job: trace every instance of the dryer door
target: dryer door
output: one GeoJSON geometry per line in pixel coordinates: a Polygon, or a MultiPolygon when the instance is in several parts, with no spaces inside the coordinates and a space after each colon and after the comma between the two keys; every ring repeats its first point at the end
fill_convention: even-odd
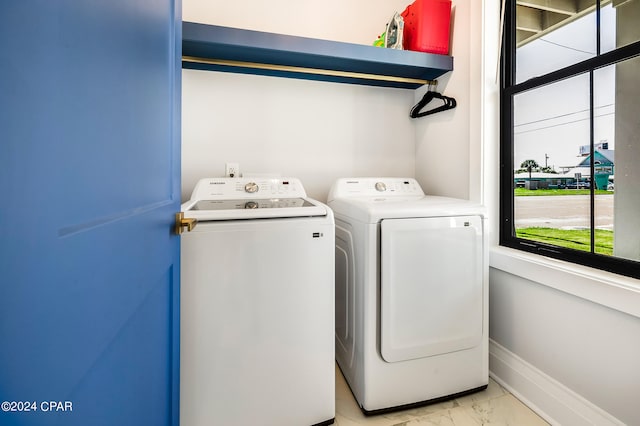
{"type": "Polygon", "coordinates": [[[437,355],[471,348],[480,344],[482,336],[483,306],[483,236],[482,219],[477,216],[389,219],[381,221],[381,353],[386,362],[395,362],[437,355]]]}

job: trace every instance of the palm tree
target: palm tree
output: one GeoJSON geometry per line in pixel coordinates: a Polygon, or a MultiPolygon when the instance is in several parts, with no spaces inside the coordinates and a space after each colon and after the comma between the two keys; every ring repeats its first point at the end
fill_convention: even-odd
{"type": "Polygon", "coordinates": [[[531,176],[532,170],[539,168],[539,167],[538,163],[534,160],[533,159],[530,159],[523,161],[520,167],[527,170],[529,174],[529,178],[531,181],[531,176]]]}

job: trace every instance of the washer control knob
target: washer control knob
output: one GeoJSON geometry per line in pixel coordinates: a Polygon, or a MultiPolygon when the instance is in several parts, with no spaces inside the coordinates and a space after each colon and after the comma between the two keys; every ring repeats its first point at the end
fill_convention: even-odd
{"type": "Polygon", "coordinates": [[[386,185],[382,182],[377,182],[375,185],[375,189],[380,192],[382,192],[386,191],[386,185]]]}
{"type": "Polygon", "coordinates": [[[249,201],[245,203],[245,209],[255,209],[259,207],[258,203],[254,201],[249,201]]]}
{"type": "Polygon", "coordinates": [[[259,186],[254,182],[250,182],[246,184],[244,188],[246,193],[247,192],[250,193],[254,193],[258,191],[259,190],[259,186]]]}

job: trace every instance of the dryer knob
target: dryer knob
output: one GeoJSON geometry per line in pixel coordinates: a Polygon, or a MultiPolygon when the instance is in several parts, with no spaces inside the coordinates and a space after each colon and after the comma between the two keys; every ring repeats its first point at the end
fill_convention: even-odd
{"type": "Polygon", "coordinates": [[[382,182],[377,182],[375,185],[375,189],[380,192],[382,192],[386,191],[386,185],[382,182]]]}
{"type": "Polygon", "coordinates": [[[254,193],[258,191],[259,190],[259,186],[254,182],[250,182],[245,185],[245,191],[249,193],[254,193]]]}

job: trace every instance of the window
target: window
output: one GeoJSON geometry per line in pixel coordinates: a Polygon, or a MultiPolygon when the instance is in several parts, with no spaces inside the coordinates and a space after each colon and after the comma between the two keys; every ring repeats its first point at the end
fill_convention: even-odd
{"type": "Polygon", "coordinates": [[[640,52],[640,0],[556,0],[534,1],[506,0],[502,64],[501,117],[501,182],[500,241],[502,245],[634,277],[640,277],[640,52]]]}

